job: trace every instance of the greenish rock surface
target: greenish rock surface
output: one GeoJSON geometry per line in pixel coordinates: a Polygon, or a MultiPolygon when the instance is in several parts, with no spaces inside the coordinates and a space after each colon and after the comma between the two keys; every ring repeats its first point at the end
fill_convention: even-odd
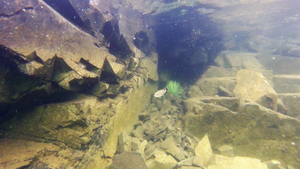
{"type": "Polygon", "coordinates": [[[244,100],[257,102],[259,104],[276,111],[277,109],[277,104],[278,98],[277,94],[270,84],[268,83],[266,79],[262,74],[255,71],[244,69],[237,71],[237,84],[233,91],[236,97],[239,97],[244,99],[244,100]]]}
{"type": "Polygon", "coordinates": [[[148,169],[144,160],[140,154],[139,153],[131,152],[124,152],[124,153],[116,155],[113,158],[113,164],[109,167],[106,168],[109,169],[138,169],[136,168],[144,169],[148,169]]]}
{"type": "Polygon", "coordinates": [[[157,89],[153,83],[147,82],[139,86],[138,90],[132,90],[127,93],[130,96],[124,101],[124,96],[120,96],[114,99],[115,100],[108,99],[108,101],[103,103],[111,103],[108,110],[103,112],[108,119],[104,125],[100,128],[95,130],[92,140],[99,143],[100,147],[95,146],[91,146],[82,161],[79,167],[84,168],[105,168],[102,166],[107,166],[109,161],[104,157],[113,157],[117,150],[118,141],[118,137],[123,131],[128,133],[133,130],[134,125],[138,122],[139,118],[138,114],[142,111],[149,102],[152,95],[157,89]],[[98,160],[92,160],[94,159],[100,159],[98,160]]]}
{"type": "Polygon", "coordinates": [[[233,157],[229,157],[218,155],[216,155],[215,158],[215,164],[208,167],[206,168],[209,169],[221,169],[219,168],[226,169],[238,169],[242,168],[253,169],[267,169],[267,166],[264,164],[258,159],[251,158],[247,157],[238,157],[240,156],[233,157]]]}
{"type": "Polygon", "coordinates": [[[69,102],[53,104],[49,104],[37,107],[22,113],[25,113],[4,124],[2,127],[6,128],[9,130],[4,134],[8,137],[15,138],[20,138],[32,140],[36,141],[57,142],[61,142],[73,148],[78,149],[86,147],[91,138],[92,133],[93,135],[93,130],[103,125],[108,122],[108,117],[103,115],[104,113],[109,114],[110,110],[109,109],[110,105],[105,103],[100,103],[96,97],[88,97],[83,95],[79,98],[69,102]]]}
{"type": "MultiPolygon", "coordinates": [[[[227,108],[232,111],[238,111],[243,102],[243,100],[237,97],[214,97],[206,96],[208,97],[204,97],[192,98],[192,100],[197,99],[205,103],[213,103],[213,104],[221,106],[227,108]]],[[[187,102],[189,102],[188,100],[187,102]]]]}
{"type": "Polygon", "coordinates": [[[214,104],[201,102],[195,99],[191,99],[185,102],[187,112],[184,117],[184,124],[186,132],[194,135],[199,138],[202,138],[207,132],[210,139],[212,147],[216,149],[224,144],[233,145],[235,149],[234,155],[253,157],[263,160],[271,159],[280,159],[288,164],[299,166],[300,159],[298,155],[300,142],[298,137],[300,133],[300,121],[298,120],[263,107],[255,103],[247,103],[240,108],[237,112],[232,111],[228,109],[214,104]],[[289,156],[285,155],[285,152],[289,152],[289,156]]]}
{"type": "Polygon", "coordinates": [[[298,119],[300,119],[300,93],[283,93],[278,95],[279,99],[281,99],[283,104],[285,105],[286,109],[286,114],[292,117],[294,117],[298,119]]]}

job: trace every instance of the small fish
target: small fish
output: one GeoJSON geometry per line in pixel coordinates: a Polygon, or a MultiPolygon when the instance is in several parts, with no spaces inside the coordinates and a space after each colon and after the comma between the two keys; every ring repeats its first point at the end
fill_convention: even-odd
{"type": "Polygon", "coordinates": [[[164,89],[158,90],[154,95],[154,97],[158,98],[162,97],[166,92],[167,94],[167,90],[169,89],[165,88],[164,89]]]}

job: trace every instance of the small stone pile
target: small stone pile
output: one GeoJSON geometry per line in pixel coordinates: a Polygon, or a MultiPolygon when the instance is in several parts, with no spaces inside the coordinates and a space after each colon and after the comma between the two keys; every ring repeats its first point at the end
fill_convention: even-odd
{"type": "Polygon", "coordinates": [[[280,167],[280,162],[275,160],[262,163],[259,159],[245,157],[235,156],[233,147],[226,145],[220,146],[218,150],[214,151],[218,154],[214,153],[211,147],[208,135],[207,134],[200,140],[192,135],[183,131],[182,119],[183,115],[180,104],[180,100],[173,99],[168,98],[161,99],[155,99],[152,104],[149,105],[147,111],[140,113],[139,118],[140,122],[135,125],[133,130],[129,135],[123,131],[120,135],[119,134],[117,155],[114,156],[112,165],[108,168],[113,169],[120,168],[120,164],[124,168],[129,168],[133,169],[137,165],[143,168],[156,169],[202,169],[235,168],[264,169],[276,167],[280,167]],[[135,162],[132,162],[133,155],[136,158],[135,162]],[[141,155],[138,159],[136,153],[141,155]]]}

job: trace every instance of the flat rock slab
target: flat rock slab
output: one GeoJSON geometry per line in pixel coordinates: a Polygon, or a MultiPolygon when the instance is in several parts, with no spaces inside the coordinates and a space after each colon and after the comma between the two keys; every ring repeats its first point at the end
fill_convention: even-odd
{"type": "Polygon", "coordinates": [[[281,99],[287,111],[287,115],[291,116],[292,117],[296,117],[294,118],[300,119],[300,93],[281,93],[283,94],[278,94],[279,99],[281,99]]]}
{"type": "Polygon", "coordinates": [[[60,150],[59,146],[58,146],[51,144],[45,143],[41,143],[23,140],[7,139],[0,139],[0,168],[17,168],[29,165],[30,162],[37,156],[38,152],[42,151],[43,150],[55,151],[56,152],[60,150]]]}
{"type": "Polygon", "coordinates": [[[300,75],[291,75],[283,74],[281,75],[274,75],[273,81],[275,86],[274,87],[275,91],[279,93],[299,93],[300,91],[300,75]]]}
{"type": "Polygon", "coordinates": [[[220,66],[225,66],[220,63],[219,66],[210,66],[203,75],[202,77],[208,78],[221,77],[231,77],[235,78],[235,76],[238,70],[236,69],[229,68],[223,67],[220,66]]]}
{"type": "Polygon", "coordinates": [[[236,78],[234,77],[215,77],[213,78],[200,78],[196,83],[194,86],[195,86],[201,90],[203,94],[203,95],[208,96],[213,96],[218,95],[218,90],[219,86],[222,86],[229,90],[231,93],[236,85],[236,78]]]}
{"type": "MultiPolygon", "coordinates": [[[[222,52],[223,63],[225,67],[235,67],[239,69],[244,68],[254,70],[263,69],[262,65],[258,62],[256,58],[255,58],[257,54],[253,53],[238,52],[236,51],[227,50],[222,52]]],[[[222,65],[222,61],[220,64],[220,58],[217,60],[219,61],[219,65],[222,65]]]]}
{"type": "Polygon", "coordinates": [[[207,168],[208,169],[221,169],[219,168],[226,169],[242,169],[240,168],[247,169],[267,169],[267,166],[264,164],[258,159],[251,158],[245,157],[227,157],[219,155],[216,155],[215,160],[215,165],[212,165],[207,168]]]}
{"type": "Polygon", "coordinates": [[[274,89],[277,93],[299,93],[300,91],[300,85],[294,84],[290,84],[286,83],[284,84],[275,84],[274,89]]]}
{"type": "Polygon", "coordinates": [[[242,104],[242,100],[240,98],[234,97],[200,97],[199,100],[205,103],[211,103],[225,107],[231,110],[232,111],[236,111],[234,112],[238,111],[238,110],[242,104]]]}
{"type": "Polygon", "coordinates": [[[7,14],[0,18],[0,24],[6,26],[0,28],[0,43],[10,49],[22,55],[27,56],[34,52],[44,61],[50,59],[56,55],[62,58],[68,58],[78,63],[81,58],[86,60],[98,68],[102,68],[106,56],[110,59],[115,57],[109,54],[108,50],[103,47],[98,47],[93,44],[98,44],[98,40],[90,35],[82,31],[69,22],[41,0],[33,0],[28,3],[24,0],[22,0],[14,5],[7,3],[3,3],[0,9],[7,11],[7,14]],[[12,10],[10,6],[16,6],[12,10]],[[23,3],[28,6],[22,7],[23,3]]]}
{"type": "Polygon", "coordinates": [[[273,82],[276,83],[285,83],[296,84],[300,85],[300,75],[290,75],[284,74],[286,75],[274,75],[273,78],[273,82]]]}
{"type": "Polygon", "coordinates": [[[300,70],[299,68],[300,62],[300,58],[290,57],[283,56],[277,55],[271,55],[263,54],[258,56],[257,57],[257,58],[259,61],[264,67],[265,68],[269,70],[273,70],[273,73],[276,74],[291,74],[293,75],[300,74],[300,70]]]}
{"type": "Polygon", "coordinates": [[[114,156],[113,159],[113,163],[111,167],[110,165],[110,169],[148,169],[148,168],[144,160],[141,155],[141,154],[133,152],[124,152],[126,153],[119,154],[114,156]]]}

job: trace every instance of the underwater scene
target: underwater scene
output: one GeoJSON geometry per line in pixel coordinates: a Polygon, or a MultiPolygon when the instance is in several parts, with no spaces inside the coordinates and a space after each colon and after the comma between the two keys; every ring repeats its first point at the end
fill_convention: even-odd
{"type": "Polygon", "coordinates": [[[300,0],[47,0],[0,0],[0,169],[300,169],[300,4],[300,0]]]}

